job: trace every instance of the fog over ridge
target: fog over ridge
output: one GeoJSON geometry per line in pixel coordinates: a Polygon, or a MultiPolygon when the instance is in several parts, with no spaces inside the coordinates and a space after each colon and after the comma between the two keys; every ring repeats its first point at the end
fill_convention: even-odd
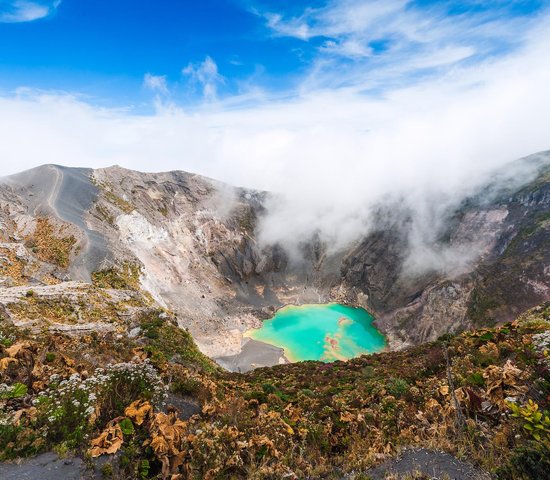
{"type": "MultiPolygon", "coordinates": [[[[159,101],[154,115],[137,115],[126,110],[97,107],[85,99],[66,93],[43,92],[24,89],[0,97],[0,129],[4,139],[0,143],[1,175],[5,175],[48,162],[72,166],[101,167],[115,164],[142,171],[185,170],[202,174],[236,185],[275,192],[259,227],[261,245],[279,243],[296,252],[300,243],[316,235],[333,249],[343,248],[372,230],[372,209],[383,202],[398,202],[412,212],[411,244],[416,255],[422,255],[437,265],[463,258],[457,252],[429,251],[448,212],[490,179],[492,174],[520,157],[550,148],[550,67],[550,37],[546,17],[527,39],[523,48],[510,55],[478,65],[460,67],[410,86],[386,92],[383,96],[369,96],[357,87],[311,91],[292,98],[239,107],[223,100],[189,112],[167,101],[159,101]]],[[[520,170],[509,174],[508,178],[526,182],[532,172],[520,170]]]]}

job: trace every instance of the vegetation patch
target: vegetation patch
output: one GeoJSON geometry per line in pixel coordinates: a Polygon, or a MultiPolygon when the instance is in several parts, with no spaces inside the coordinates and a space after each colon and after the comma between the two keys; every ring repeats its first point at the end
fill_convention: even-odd
{"type": "Polygon", "coordinates": [[[26,320],[39,320],[56,323],[71,324],[94,322],[101,323],[122,323],[121,314],[125,314],[131,307],[145,308],[144,299],[139,296],[133,297],[129,296],[121,300],[112,298],[101,289],[91,287],[71,294],[54,296],[40,296],[33,289],[28,290],[25,296],[18,301],[7,305],[9,312],[16,318],[26,320]]]}
{"type": "Polygon", "coordinates": [[[138,264],[127,262],[123,262],[119,267],[112,267],[94,272],[92,274],[92,281],[94,285],[100,288],[109,288],[125,290],[140,290],[140,282],[141,268],[138,264]]]}
{"type": "Polygon", "coordinates": [[[98,299],[93,299],[91,295],[89,299],[78,299],[66,297],[56,297],[52,298],[33,296],[27,296],[24,301],[7,305],[9,310],[17,318],[32,320],[44,320],[57,323],[74,324],[89,321],[112,321],[116,319],[118,310],[117,305],[108,302],[104,305],[99,305],[93,301],[98,299]]]}
{"type": "Polygon", "coordinates": [[[487,295],[482,289],[476,288],[472,291],[468,306],[468,315],[473,321],[475,325],[480,326],[494,323],[494,319],[491,313],[492,310],[496,309],[501,305],[500,301],[487,295]]]}
{"type": "Polygon", "coordinates": [[[152,360],[158,364],[162,364],[168,362],[180,364],[187,367],[198,368],[206,373],[212,373],[220,370],[213,361],[199,351],[192,337],[186,330],[182,329],[171,323],[167,314],[162,311],[158,310],[153,312],[142,315],[140,322],[140,326],[147,343],[145,348],[152,360]]]}
{"type": "Polygon", "coordinates": [[[115,206],[126,214],[132,213],[135,209],[131,203],[118,196],[108,189],[104,189],[103,192],[106,200],[115,206]]]}
{"type": "Polygon", "coordinates": [[[27,262],[18,257],[14,249],[6,248],[0,248],[0,275],[5,276],[10,278],[14,285],[23,285],[27,282],[27,277],[24,272],[25,267],[27,266],[27,262]]]}
{"type": "Polygon", "coordinates": [[[114,226],[116,220],[114,216],[110,213],[108,208],[105,207],[98,203],[96,203],[95,206],[98,218],[101,219],[105,220],[109,225],[114,226]]]}
{"type": "Polygon", "coordinates": [[[395,352],[387,352],[336,363],[305,362],[258,369],[243,375],[222,371],[199,352],[188,333],[174,325],[169,313],[152,309],[139,318],[140,333],[136,338],[97,333],[76,338],[46,333],[34,334],[0,324],[0,459],[29,455],[45,449],[75,450],[92,457],[110,456],[108,472],[112,478],[261,479],[290,478],[335,478],[366,473],[369,468],[406,446],[437,448],[468,459],[503,479],[544,478],[550,444],[548,429],[549,392],[541,381],[548,378],[548,348],[550,344],[550,304],[535,309],[513,323],[460,334],[441,342],[434,342],[395,352]],[[167,389],[180,401],[191,396],[202,408],[192,416],[180,414],[176,405],[163,411],[161,401],[167,389]]]}
{"type": "Polygon", "coordinates": [[[51,224],[50,220],[44,217],[41,217],[36,219],[36,226],[34,232],[26,238],[26,246],[35,253],[40,260],[65,268],[69,266],[71,253],[76,243],[76,238],[72,235],[63,235],[64,228],[57,229],[51,224]]]}
{"type": "MultiPolygon", "coordinates": [[[[131,203],[115,194],[112,190],[112,186],[106,182],[97,181],[99,180],[92,176],[91,181],[97,188],[101,190],[106,200],[115,207],[127,214],[132,213],[135,209],[131,203]]],[[[96,209],[99,215],[106,219],[110,224],[114,225],[116,219],[107,210],[99,204],[96,204],[96,209]]],[[[131,193],[135,193],[133,189],[131,193]]]]}

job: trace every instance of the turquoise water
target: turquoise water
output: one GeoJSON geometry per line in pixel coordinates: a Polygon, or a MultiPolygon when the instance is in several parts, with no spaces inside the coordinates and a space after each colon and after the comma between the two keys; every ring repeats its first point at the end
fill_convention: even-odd
{"type": "Polygon", "coordinates": [[[272,319],[264,321],[262,327],[258,329],[249,330],[245,335],[256,340],[283,348],[289,361],[319,360],[328,362],[338,360],[346,360],[360,355],[381,351],[386,345],[384,336],[372,325],[373,317],[364,309],[350,307],[338,304],[311,304],[300,306],[288,306],[279,310],[272,319]]]}

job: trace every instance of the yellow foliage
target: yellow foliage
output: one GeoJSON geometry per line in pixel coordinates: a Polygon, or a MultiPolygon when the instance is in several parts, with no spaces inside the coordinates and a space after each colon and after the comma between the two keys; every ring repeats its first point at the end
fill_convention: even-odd
{"type": "Polygon", "coordinates": [[[520,384],[524,377],[524,373],[518,368],[514,366],[509,359],[502,367],[495,365],[491,365],[484,370],[483,374],[487,387],[487,394],[493,402],[503,405],[503,398],[509,395],[516,395],[526,393],[528,389],[525,385],[520,384]]]}
{"type": "Polygon", "coordinates": [[[91,447],[89,450],[90,457],[97,457],[104,454],[114,454],[119,450],[123,443],[123,433],[117,419],[108,422],[107,426],[101,434],[91,442],[91,447]]]}
{"type": "Polygon", "coordinates": [[[449,394],[449,387],[448,385],[444,385],[439,388],[439,393],[444,396],[450,395],[449,394]]]}
{"type": "Polygon", "coordinates": [[[11,363],[15,363],[19,360],[16,359],[23,353],[27,352],[30,346],[29,342],[19,342],[9,347],[5,348],[5,352],[7,353],[7,357],[0,359],[0,371],[4,371],[8,368],[11,363]]]}
{"type": "Polygon", "coordinates": [[[16,358],[6,357],[1,359],[0,360],[0,371],[3,371],[7,369],[10,363],[17,362],[16,358]]]}
{"type": "Polygon", "coordinates": [[[29,346],[28,342],[19,342],[21,343],[16,343],[10,347],[6,348],[6,350],[5,350],[9,357],[15,358],[21,351],[29,347],[29,346]]]}
{"type": "Polygon", "coordinates": [[[157,413],[153,418],[150,429],[151,435],[151,440],[150,445],[155,455],[162,464],[162,472],[163,478],[167,478],[178,473],[179,468],[183,463],[186,453],[185,445],[187,440],[187,423],[177,418],[175,413],[166,414],[162,413],[157,413]]]}
{"type": "Polygon", "coordinates": [[[499,350],[497,346],[494,342],[488,342],[487,344],[483,345],[479,348],[479,351],[483,354],[495,359],[499,357],[499,350]]]}
{"type": "Polygon", "coordinates": [[[34,419],[36,415],[37,409],[34,407],[28,407],[30,408],[26,408],[19,410],[13,415],[12,420],[13,424],[19,426],[23,418],[34,419]]]}
{"type": "Polygon", "coordinates": [[[345,411],[346,412],[342,412],[340,416],[340,421],[347,423],[355,421],[355,415],[352,414],[352,413],[345,411]]]}
{"type": "Polygon", "coordinates": [[[36,227],[34,233],[26,237],[26,241],[27,247],[32,248],[38,258],[43,261],[65,268],[69,266],[70,255],[76,243],[76,239],[73,235],[65,236],[61,236],[65,227],[58,228],[53,225],[48,218],[41,217],[36,220],[36,227]]]}
{"type": "Polygon", "coordinates": [[[138,425],[142,425],[146,418],[148,414],[152,413],[152,407],[150,403],[145,401],[140,400],[136,400],[128,406],[125,410],[125,415],[131,419],[134,423],[138,425]]]}

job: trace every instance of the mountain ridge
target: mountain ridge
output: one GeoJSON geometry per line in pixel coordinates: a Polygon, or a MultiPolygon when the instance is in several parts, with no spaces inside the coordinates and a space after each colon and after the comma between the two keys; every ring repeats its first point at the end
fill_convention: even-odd
{"type": "MultiPolygon", "coordinates": [[[[289,303],[325,302],[336,301],[369,309],[393,349],[434,339],[443,334],[499,320],[504,321],[533,306],[550,298],[549,283],[550,261],[544,247],[548,237],[547,225],[533,216],[546,215],[550,208],[547,172],[550,156],[543,152],[515,162],[517,171],[539,171],[532,180],[518,187],[518,175],[499,173],[502,177],[470,195],[448,216],[446,231],[430,247],[427,255],[447,261],[454,255],[473,255],[471,260],[457,264],[449,271],[434,269],[407,274],[407,253],[410,248],[410,223],[407,211],[391,204],[379,206],[381,222],[370,234],[340,251],[332,252],[316,238],[303,242],[302,261],[296,264],[281,245],[258,245],[256,231],[264,215],[269,215],[265,202],[270,193],[238,188],[189,172],[140,173],[117,166],[94,170],[47,165],[3,179],[1,186],[3,208],[17,210],[15,223],[29,235],[36,218],[43,216],[58,228],[71,230],[75,240],[69,268],[54,267],[57,277],[90,282],[93,273],[132,264],[139,268],[140,286],[162,306],[174,310],[182,327],[189,328],[201,349],[211,357],[222,357],[235,368],[248,369],[264,352],[243,352],[242,333],[272,315],[274,309],[289,303]],[[506,271],[508,263],[527,268],[525,275],[506,271]],[[505,304],[518,284],[523,285],[511,304],[505,304]],[[519,241],[519,234],[528,234],[532,247],[519,241]],[[489,282],[491,276],[503,280],[502,285],[489,282]],[[532,261],[533,247],[539,262],[532,261]]],[[[268,363],[278,364],[283,358],[270,354],[268,363]]],[[[4,222],[13,221],[13,213],[4,213],[4,222]]]]}

